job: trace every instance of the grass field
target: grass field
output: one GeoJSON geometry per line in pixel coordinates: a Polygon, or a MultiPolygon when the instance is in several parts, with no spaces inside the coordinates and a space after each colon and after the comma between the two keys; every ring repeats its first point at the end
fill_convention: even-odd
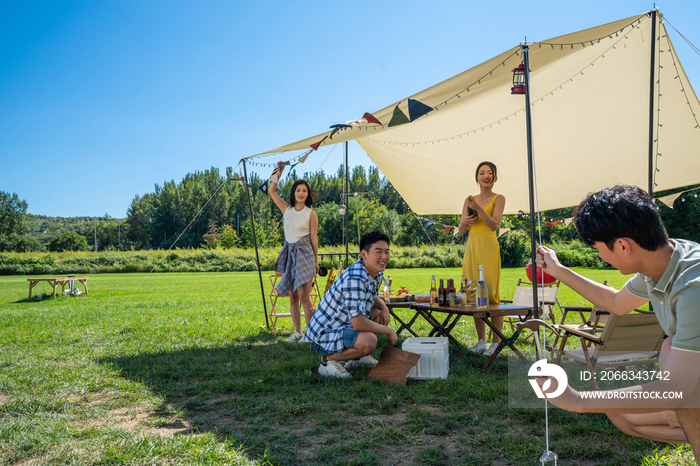
{"type": "MultiPolygon", "coordinates": [[[[544,410],[507,408],[507,358],[502,355],[490,369],[483,370],[484,358],[450,349],[450,374],[446,380],[410,381],[404,386],[391,386],[366,378],[367,370],[354,371],[352,380],[328,380],[317,375],[318,357],[308,351],[308,344],[291,345],[266,330],[257,273],[94,274],[88,280],[90,296],[28,302],[26,276],[0,276],[0,464],[130,465],[153,464],[296,465],[536,465],[545,447],[544,410]]],[[[561,465],[694,465],[690,449],[624,436],[601,415],[581,415],[550,409],[550,449],[559,455],[561,465]]],[[[459,279],[459,269],[401,269],[388,272],[395,287],[406,286],[413,292],[427,292],[431,274],[459,279]]],[[[525,277],[524,269],[504,269],[501,298],[512,296],[518,277],[525,277]]],[[[584,270],[583,274],[619,287],[626,279],[614,270],[584,270]]],[[[459,324],[458,336],[468,345],[476,341],[472,323],[459,324]]],[[[586,304],[564,286],[559,295],[562,304],[586,304]]],[[[281,330],[292,330],[288,319],[282,320],[281,330]]],[[[40,284],[33,294],[49,291],[40,284]]],[[[376,357],[386,342],[381,339],[376,357]]]]}

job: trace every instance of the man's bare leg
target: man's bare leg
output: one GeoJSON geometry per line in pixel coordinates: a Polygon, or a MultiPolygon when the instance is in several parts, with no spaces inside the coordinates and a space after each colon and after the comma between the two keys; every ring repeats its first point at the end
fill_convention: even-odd
{"type": "Polygon", "coordinates": [[[330,360],[340,361],[356,360],[371,353],[376,349],[377,343],[377,337],[374,333],[368,332],[361,332],[357,337],[354,348],[347,348],[340,352],[327,355],[325,359],[330,360]]]}

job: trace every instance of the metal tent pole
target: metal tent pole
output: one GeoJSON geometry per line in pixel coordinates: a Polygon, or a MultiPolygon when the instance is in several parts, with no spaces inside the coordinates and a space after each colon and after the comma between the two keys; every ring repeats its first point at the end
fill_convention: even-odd
{"type": "MultiPolygon", "coordinates": [[[[345,268],[349,267],[348,266],[348,259],[349,227],[349,210],[346,206],[346,210],[344,220],[345,246],[345,268]]],[[[345,159],[345,180],[344,197],[347,203],[347,196],[349,192],[349,182],[348,159],[348,141],[345,141],[344,145],[345,159]]],[[[359,237],[358,242],[359,244],[359,237]]]]}
{"type": "Polygon", "coordinates": [[[655,86],[655,67],[656,39],[657,10],[653,9],[651,12],[652,23],[651,30],[651,42],[650,69],[649,104],[649,150],[648,155],[649,159],[648,164],[648,194],[653,197],[654,176],[654,168],[653,164],[654,160],[653,150],[654,146],[654,138],[653,134],[654,128],[654,108],[655,86]]]}
{"type": "Polygon", "coordinates": [[[253,237],[256,256],[256,260],[259,277],[260,286],[263,305],[266,325],[268,330],[270,330],[267,312],[263,282],[260,264],[258,247],[255,229],[253,212],[250,194],[250,186],[248,182],[245,159],[243,159],[243,172],[246,185],[246,191],[251,223],[253,237]]]}
{"type": "Polygon", "coordinates": [[[537,248],[536,237],[534,190],[533,154],[532,133],[532,125],[530,95],[529,49],[529,45],[523,42],[522,47],[524,63],[525,89],[525,103],[527,142],[528,168],[529,192],[530,220],[531,246],[531,253],[533,284],[533,311],[535,319],[539,318],[538,306],[539,302],[537,285],[536,246],[537,248]]]}

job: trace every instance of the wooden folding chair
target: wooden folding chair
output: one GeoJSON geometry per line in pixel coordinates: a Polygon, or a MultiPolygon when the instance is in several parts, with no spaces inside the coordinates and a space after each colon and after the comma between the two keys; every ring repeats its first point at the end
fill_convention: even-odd
{"type": "MultiPolygon", "coordinates": [[[[539,307],[541,311],[540,315],[542,319],[550,321],[554,323],[554,313],[553,315],[554,306],[561,308],[557,296],[560,282],[557,281],[551,284],[537,287],[539,307]]],[[[500,303],[530,306],[532,306],[533,300],[533,291],[532,282],[520,279],[519,280],[512,300],[502,299],[500,303]]],[[[511,317],[504,317],[504,324],[508,324],[511,328],[515,332],[515,325],[521,320],[511,317]]],[[[532,334],[527,336],[524,340],[531,338],[532,334]]]]}
{"type": "MultiPolygon", "coordinates": [[[[593,374],[596,368],[614,368],[658,362],[659,352],[666,336],[653,312],[637,310],[628,314],[618,316],[609,314],[602,331],[596,331],[594,327],[583,325],[552,325],[540,320],[532,320],[516,324],[517,329],[528,328],[533,330],[541,325],[546,327],[559,336],[561,340],[555,363],[559,363],[563,356],[586,364],[589,371],[593,374]],[[581,349],[565,349],[567,341],[570,336],[578,338],[581,343],[581,349]]],[[[594,389],[598,388],[595,377],[591,377],[594,389]]]]}
{"type": "MultiPolygon", "coordinates": [[[[578,314],[580,318],[582,323],[585,324],[590,321],[590,317],[587,315],[592,311],[600,308],[596,308],[593,306],[561,306],[562,316],[559,324],[566,324],[566,321],[570,314],[578,314]]],[[[606,281],[603,281],[603,285],[609,286],[606,279],[606,281]]]]}
{"type": "MultiPolygon", "coordinates": [[[[269,294],[270,304],[269,316],[271,321],[271,331],[276,333],[276,327],[277,319],[283,317],[291,317],[291,312],[281,312],[283,313],[277,312],[278,300],[283,299],[288,299],[290,295],[283,296],[279,296],[276,291],[276,282],[282,274],[270,274],[269,278],[271,285],[271,289],[269,294]]],[[[312,307],[315,308],[316,300],[319,298],[320,294],[316,279],[318,275],[314,275],[310,296],[312,307]]]]}

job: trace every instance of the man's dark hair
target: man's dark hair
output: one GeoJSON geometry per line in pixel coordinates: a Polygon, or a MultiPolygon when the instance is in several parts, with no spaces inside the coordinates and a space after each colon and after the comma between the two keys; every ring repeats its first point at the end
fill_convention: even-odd
{"type": "Polygon", "coordinates": [[[378,230],[377,230],[363,234],[360,240],[360,250],[365,250],[369,253],[371,246],[379,241],[384,241],[388,244],[392,243],[389,236],[378,230]]]}
{"type": "Polygon", "coordinates": [[[583,241],[591,246],[596,242],[604,242],[611,251],[617,239],[622,238],[630,238],[645,250],[654,251],[668,244],[668,235],[663,225],[657,208],[652,197],[639,187],[630,185],[619,185],[590,194],[577,208],[574,213],[574,223],[583,241]]]}

